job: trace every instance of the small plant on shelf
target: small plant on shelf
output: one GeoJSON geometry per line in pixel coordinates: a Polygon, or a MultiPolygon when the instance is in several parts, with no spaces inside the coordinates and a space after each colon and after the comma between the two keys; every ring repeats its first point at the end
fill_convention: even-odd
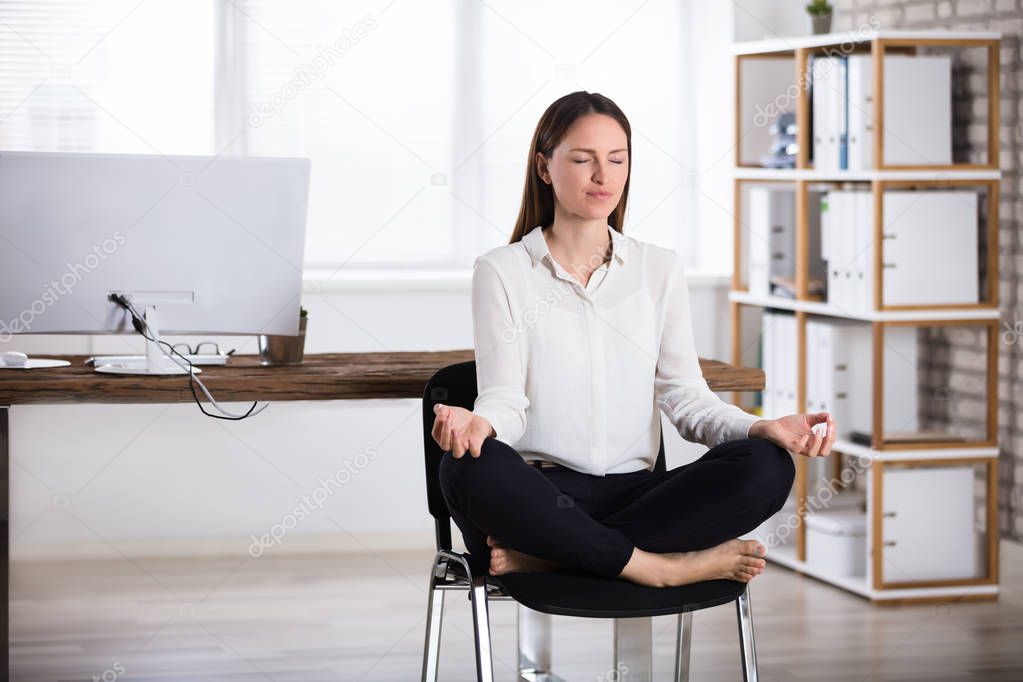
{"type": "Polygon", "coordinates": [[[831,22],[833,14],[833,6],[826,0],[813,0],[805,6],[808,17],[810,30],[815,35],[829,33],[831,28],[831,22]]]}

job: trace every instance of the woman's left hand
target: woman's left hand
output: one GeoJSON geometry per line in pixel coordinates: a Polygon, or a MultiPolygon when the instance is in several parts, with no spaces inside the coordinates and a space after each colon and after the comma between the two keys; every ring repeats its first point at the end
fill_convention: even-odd
{"type": "Polygon", "coordinates": [[[827,412],[820,413],[794,414],[774,419],[755,422],[749,431],[749,436],[766,438],[779,445],[792,453],[812,457],[829,455],[837,434],[833,416],[827,412]],[[812,428],[817,424],[826,424],[826,431],[818,427],[819,433],[812,428]]]}

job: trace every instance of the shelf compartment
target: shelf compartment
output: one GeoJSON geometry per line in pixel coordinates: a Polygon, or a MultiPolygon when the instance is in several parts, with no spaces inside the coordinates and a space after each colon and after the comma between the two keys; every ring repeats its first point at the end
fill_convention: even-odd
{"type": "Polygon", "coordinates": [[[795,108],[801,97],[795,57],[791,55],[760,55],[752,57],[740,56],[735,57],[735,165],[756,168],[764,167],[763,160],[769,153],[773,141],[770,129],[784,113],[795,114],[795,108]]]}
{"type": "MultiPolygon", "coordinates": [[[[968,595],[984,599],[994,598],[998,593],[997,516],[987,502],[996,493],[997,459],[960,459],[932,462],[885,463],[867,458],[850,460],[832,469],[832,480],[821,486],[818,480],[821,473],[807,475],[807,488],[812,490],[799,508],[792,497],[781,510],[748,534],[768,546],[767,559],[879,602],[892,600],[945,601],[948,597],[968,595]],[[857,574],[842,566],[829,566],[799,557],[813,557],[812,543],[821,537],[812,533],[805,536],[801,552],[799,539],[807,525],[802,519],[814,514],[829,514],[840,523],[860,512],[868,533],[849,539],[863,555],[864,573],[857,574]],[[945,562],[940,561],[940,550],[930,545],[942,542],[969,550],[945,562]],[[848,481],[865,481],[865,495],[846,486],[848,481]],[[960,563],[943,578],[942,567],[960,563]],[[945,521],[936,505],[944,505],[945,521]],[[929,480],[908,480],[923,476],[929,480]],[[944,534],[938,528],[949,528],[944,534]],[[918,485],[925,490],[912,490],[918,485]]],[[[804,463],[826,470],[835,459],[807,459],[804,463]]]]}
{"type": "MultiPolygon", "coordinates": [[[[823,70],[814,68],[814,57],[868,55],[869,62],[856,64],[865,82],[870,82],[874,96],[854,105],[854,120],[865,119],[862,136],[874,131],[863,155],[855,155],[873,171],[998,171],[1000,111],[999,54],[999,32],[957,33],[942,31],[865,31],[733,45],[735,72],[735,167],[752,169],[765,166],[760,157],[767,157],[772,141],[768,128],[782,112],[793,114],[796,129],[794,169],[811,170],[811,110],[810,93],[816,69],[819,83],[823,83],[823,70]],[[913,108],[924,103],[910,97],[900,109],[893,106],[885,126],[885,73],[891,78],[910,65],[905,61],[886,63],[887,57],[898,54],[931,58],[948,56],[948,140],[935,147],[920,143],[934,138],[911,139],[923,129],[906,123],[919,115],[913,108]],[[969,104],[977,97],[986,97],[982,136],[986,143],[970,148],[970,132],[979,128],[969,104]],[[888,151],[900,150],[900,157],[886,162],[886,139],[888,151]],[[970,77],[983,68],[983,78],[970,77]],[[901,126],[901,133],[890,126],[901,126]]],[[[841,171],[818,169],[829,174],[841,171]]],[[[889,89],[889,100],[897,91],[889,89]]],[[[924,70],[925,63],[914,66],[924,70]]]]}
{"type": "Polygon", "coordinates": [[[919,56],[947,57],[951,65],[951,114],[952,138],[951,159],[949,163],[926,163],[927,159],[922,154],[915,154],[924,162],[904,163],[889,163],[886,159],[885,145],[906,147],[906,151],[912,152],[912,145],[905,145],[898,134],[875,135],[873,155],[876,168],[884,170],[998,169],[1000,113],[999,50],[999,37],[983,37],[975,35],[968,37],[937,37],[923,38],[901,37],[877,37],[872,40],[873,76],[875,91],[873,117],[876,130],[886,129],[885,80],[888,71],[885,58],[891,50],[910,50],[919,56]],[[963,132],[973,125],[970,103],[978,97],[987,97],[986,118],[983,124],[986,143],[982,149],[971,149],[963,132]],[[969,74],[980,64],[984,64],[984,85],[976,87],[970,85],[969,74]],[[966,107],[956,107],[957,94],[966,107]]]}
{"type": "Polygon", "coordinates": [[[998,530],[996,506],[992,502],[997,499],[998,460],[994,458],[983,461],[961,459],[936,462],[876,462],[871,465],[869,497],[870,533],[874,547],[882,550],[870,554],[870,583],[875,590],[968,586],[998,586],[998,530]]]}
{"type": "Polygon", "coordinates": [[[900,452],[930,453],[959,452],[966,456],[982,456],[996,451],[998,394],[997,383],[998,320],[937,320],[902,322],[869,322],[832,318],[765,307],[734,306],[732,363],[761,368],[767,377],[763,392],[733,393],[737,405],[768,420],[790,414],[828,412],[835,416],[839,439],[850,446],[854,433],[870,439],[870,445],[859,445],[854,454],[870,453],[889,460],[907,459],[900,452]],[[961,369],[966,358],[952,359],[965,353],[975,356],[972,370],[961,369]]]}
{"type": "Polygon", "coordinates": [[[763,177],[734,179],[733,262],[732,291],[749,293],[747,301],[784,300],[792,294],[797,304],[779,303],[781,307],[855,319],[923,319],[927,317],[957,317],[965,311],[981,311],[980,315],[961,315],[965,318],[981,318],[998,311],[999,226],[998,221],[999,180],[954,178],[938,172],[925,179],[889,179],[843,183],[821,180],[780,181],[763,177]],[[959,274],[976,291],[956,299],[948,283],[948,296],[940,295],[942,280],[929,287],[898,286],[905,280],[953,274],[951,268],[928,269],[920,264],[914,272],[914,256],[926,261],[924,247],[940,236],[928,216],[936,212],[960,219],[946,228],[948,235],[968,242],[954,251],[964,253],[971,244],[976,251],[973,271],[959,274]],[[785,296],[777,296],[764,265],[770,251],[770,257],[784,256],[781,270],[789,275],[790,285],[785,296]],[[933,311],[926,315],[888,316],[880,313],[933,311]],[[837,286],[859,274],[860,287],[837,286]],[[840,248],[858,254],[853,259],[839,256],[840,248]],[[820,253],[824,242],[832,255],[820,253]],[[802,302],[822,304],[803,308],[802,302]],[[784,208],[784,215],[777,215],[777,208],[784,208]]]}
{"type": "MultiPolygon", "coordinates": [[[[871,185],[873,196],[873,257],[874,294],[873,307],[879,311],[940,310],[956,309],[960,310],[998,308],[999,224],[998,216],[999,180],[973,180],[938,177],[930,181],[910,180],[874,180],[871,185]],[[885,300],[893,297],[892,286],[888,279],[889,266],[895,267],[889,260],[899,222],[919,204],[919,199],[914,199],[906,206],[895,211],[886,211],[886,206],[895,207],[895,198],[912,196],[907,191],[921,192],[920,199],[930,193],[942,193],[942,198],[953,202],[953,207],[969,212],[972,202],[976,202],[972,209],[977,219],[976,230],[969,235],[975,241],[977,269],[976,277],[977,299],[975,303],[939,304],[892,303],[885,300]]],[[[912,228],[903,237],[912,236],[912,228]]]]}
{"type": "Polygon", "coordinates": [[[865,598],[876,604],[941,603],[961,601],[996,601],[999,591],[998,586],[989,584],[936,587],[918,587],[895,589],[876,590],[870,587],[865,579],[857,577],[853,578],[829,574],[798,559],[794,548],[786,546],[769,549],[766,560],[865,598]]]}
{"type": "Polygon", "coordinates": [[[893,452],[904,450],[982,448],[997,447],[998,383],[997,375],[999,328],[997,319],[985,321],[945,320],[925,322],[871,322],[873,346],[871,358],[873,379],[871,442],[873,448],[893,452]],[[885,402],[891,399],[881,387],[889,387],[882,379],[893,369],[885,366],[886,358],[905,359],[897,353],[885,352],[891,346],[885,338],[892,335],[902,335],[915,328],[916,343],[928,349],[927,354],[916,357],[917,383],[917,402],[915,418],[912,414],[902,423],[887,424],[885,402]],[[977,354],[981,358],[973,369],[984,376],[954,376],[952,358],[955,336],[970,336],[970,343],[979,342],[981,347],[977,354]],[[938,430],[944,425],[951,429],[935,435],[933,440],[906,440],[903,436],[910,436],[918,430],[926,432],[938,430]]]}

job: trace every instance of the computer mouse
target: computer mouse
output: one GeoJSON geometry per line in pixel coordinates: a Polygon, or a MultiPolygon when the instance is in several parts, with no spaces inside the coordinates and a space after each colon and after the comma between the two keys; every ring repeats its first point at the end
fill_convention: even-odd
{"type": "Polygon", "coordinates": [[[5,352],[0,352],[0,364],[16,367],[22,367],[27,363],[28,357],[26,354],[15,351],[7,351],[5,352]]]}

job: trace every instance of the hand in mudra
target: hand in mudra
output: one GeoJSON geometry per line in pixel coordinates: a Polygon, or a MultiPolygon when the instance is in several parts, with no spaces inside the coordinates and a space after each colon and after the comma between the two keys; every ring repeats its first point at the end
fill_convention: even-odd
{"type": "Polygon", "coordinates": [[[461,458],[467,450],[475,457],[479,457],[483,441],[494,433],[489,421],[464,408],[437,403],[434,407],[435,419],[431,435],[437,444],[445,451],[450,450],[455,458],[461,458]]]}
{"type": "Polygon", "coordinates": [[[762,437],[774,442],[792,453],[812,457],[829,455],[836,438],[837,432],[833,416],[827,412],[795,414],[769,420],[762,420],[754,423],[749,432],[750,437],[762,437]],[[826,428],[821,427],[813,428],[816,424],[824,424],[826,428]]]}

